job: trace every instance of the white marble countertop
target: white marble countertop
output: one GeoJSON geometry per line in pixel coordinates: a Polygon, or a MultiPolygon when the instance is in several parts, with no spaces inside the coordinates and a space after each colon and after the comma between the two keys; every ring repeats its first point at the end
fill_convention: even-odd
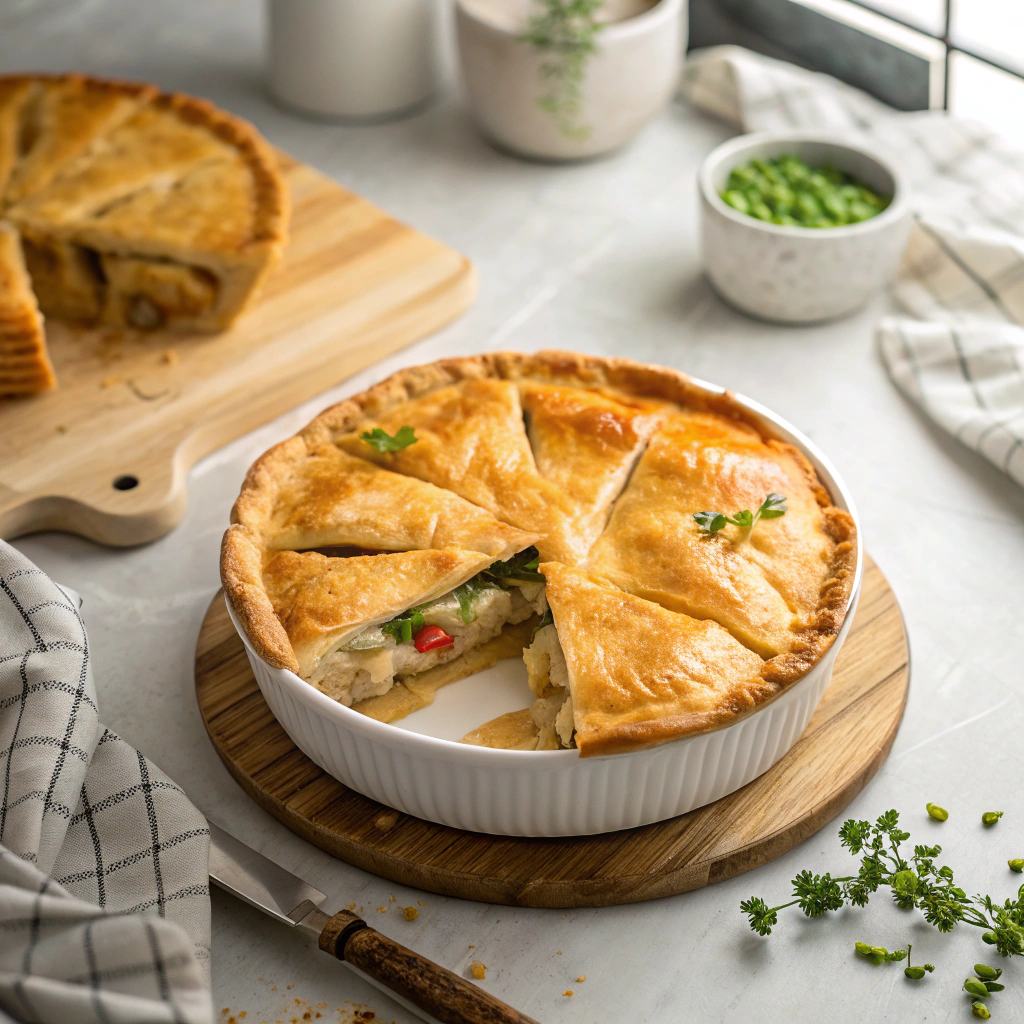
{"type": "MultiPolygon", "coordinates": [[[[718,301],[701,274],[694,175],[700,157],[727,134],[724,128],[677,105],[668,110],[627,151],[608,160],[572,167],[531,165],[497,153],[478,138],[454,87],[418,117],[380,126],[342,127],[304,121],[275,108],[262,91],[260,11],[248,1],[9,0],[0,11],[0,69],[72,69],[144,79],[203,95],[255,122],[276,143],[411,223],[470,255],[480,269],[480,298],[461,321],[206,458],[190,474],[188,515],[177,529],[159,542],[132,550],[109,550],[67,535],[23,537],[17,545],[49,574],[83,594],[103,721],[168,771],[206,810],[243,839],[319,886],[337,908],[355,900],[374,926],[459,972],[475,957],[489,966],[484,986],[542,1022],[681,1021],[958,1021],[971,1018],[959,984],[986,951],[975,928],[944,936],[878,897],[873,906],[811,921],[787,910],[775,935],[764,941],[750,933],[737,905],[751,893],[782,902],[798,869],[845,873],[853,864],[834,836],[841,818],[772,865],[697,892],[638,905],[562,912],[487,906],[405,889],[335,860],[299,839],[248,801],[223,768],[204,733],[193,694],[193,652],[201,618],[218,586],[217,550],[230,505],[250,461],[328,403],[402,366],[452,354],[558,346],[672,365],[754,397],[800,426],[830,455],[857,498],[866,542],[902,602],[912,646],[913,676],[907,713],[889,760],[847,812],[865,818],[896,806],[916,839],[943,843],[964,887],[1002,897],[1016,889],[1005,860],[1024,855],[1021,665],[1024,661],[1024,494],[991,466],[927,423],[891,385],[873,347],[872,330],[885,301],[842,323],[802,329],[762,326],[735,313],[718,301]],[[916,962],[935,962],[936,973],[915,986],[895,966],[873,967],[853,956],[855,939],[894,947],[913,941],[916,962]],[[950,809],[949,823],[936,827],[923,814],[928,799],[950,809]],[[413,904],[424,902],[416,922],[373,909],[413,904]],[[994,807],[1007,813],[995,830],[982,830],[979,814],[994,807]]],[[[355,1005],[404,1024],[414,1018],[259,913],[213,891],[213,1003],[250,1024],[301,1019],[308,1008],[327,1022],[349,1022],[355,1005]]],[[[1011,963],[1005,992],[993,999],[993,1020],[1024,1019],[1024,969],[1011,963]]]]}

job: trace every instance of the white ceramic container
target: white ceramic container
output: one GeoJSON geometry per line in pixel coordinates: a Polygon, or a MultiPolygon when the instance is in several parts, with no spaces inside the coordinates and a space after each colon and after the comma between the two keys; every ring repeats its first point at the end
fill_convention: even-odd
{"type": "Polygon", "coordinates": [[[757,318],[784,323],[810,323],[849,315],[865,304],[892,279],[904,250],[911,224],[906,185],[897,167],[869,150],[820,133],[766,132],[740,136],[717,147],[705,160],[699,172],[703,252],[706,270],[715,289],[734,307],[757,318]],[[792,152],[812,166],[833,165],[883,195],[893,196],[891,203],[881,214],[858,224],[822,229],[774,225],[740,213],[720,199],[731,170],[756,158],[771,158],[792,152]]]}
{"type": "MultiPolygon", "coordinates": [[[[850,628],[863,577],[863,552],[858,550],[856,573],[845,621],[828,654],[805,676],[760,710],[725,728],[632,753],[581,759],[575,750],[532,752],[498,750],[457,743],[382,724],[334,701],[290,671],[269,666],[254,652],[232,612],[232,621],[242,637],[255,678],[271,710],[299,748],[327,772],[351,788],[382,803],[427,820],[471,831],[516,836],[586,835],[636,827],[682,814],[729,794],[765,772],[788,751],[806,727],[831,678],[834,660],[850,628]]],[[[804,451],[837,505],[858,518],[850,495],[830,463],[805,436],[760,405],[737,395],[738,401],[765,421],[773,433],[804,451]]],[[[696,380],[710,394],[721,394],[722,388],[696,380]]]]}
{"type": "Polygon", "coordinates": [[[498,17],[503,8],[513,10],[522,5],[518,0],[457,0],[457,35],[462,76],[471,109],[483,133],[498,146],[531,158],[563,161],[589,158],[615,150],[632,139],[669,100],[677,84],[686,42],[686,0],[661,0],[640,14],[609,23],[596,36],[597,52],[587,58],[579,91],[579,110],[568,127],[539,105],[548,83],[542,67],[548,58],[521,39],[523,19],[498,17]]]}
{"type": "Polygon", "coordinates": [[[267,54],[269,82],[272,93],[285,105],[323,118],[370,119],[393,116],[420,106],[438,90],[442,74],[442,33],[444,28],[445,0],[267,0],[267,54]]]}

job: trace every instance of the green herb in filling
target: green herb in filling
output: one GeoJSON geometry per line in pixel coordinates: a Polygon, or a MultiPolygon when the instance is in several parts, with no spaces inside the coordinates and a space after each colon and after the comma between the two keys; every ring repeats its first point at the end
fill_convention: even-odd
{"type": "MultiPolygon", "coordinates": [[[[545,577],[537,571],[539,556],[536,548],[531,546],[504,562],[496,562],[453,590],[450,594],[458,601],[460,617],[467,625],[476,619],[475,605],[479,594],[486,589],[498,587],[504,588],[511,581],[544,583],[545,577]]],[[[381,626],[379,631],[387,637],[392,637],[399,644],[411,641],[424,624],[423,612],[432,602],[411,609],[381,626]]],[[[358,637],[344,649],[367,649],[354,646],[358,637]]],[[[369,646],[384,646],[386,641],[369,646]]]]}
{"type": "Polygon", "coordinates": [[[739,212],[754,218],[779,225],[824,228],[838,227],[868,220],[884,210],[891,200],[880,196],[837,168],[827,165],[815,170],[796,155],[786,154],[770,160],[756,159],[731,171],[725,189],[720,193],[722,200],[739,212]]]}

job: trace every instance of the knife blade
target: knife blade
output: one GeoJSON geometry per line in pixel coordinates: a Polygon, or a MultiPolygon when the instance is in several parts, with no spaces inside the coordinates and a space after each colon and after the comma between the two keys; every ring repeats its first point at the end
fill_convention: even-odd
{"type": "Polygon", "coordinates": [[[315,938],[321,950],[327,952],[429,1024],[534,1024],[538,1023],[445,968],[417,954],[367,925],[360,917],[345,909],[331,916],[319,908],[327,898],[324,893],[251,848],[209,820],[210,834],[209,877],[215,884],[277,920],[315,938]]]}

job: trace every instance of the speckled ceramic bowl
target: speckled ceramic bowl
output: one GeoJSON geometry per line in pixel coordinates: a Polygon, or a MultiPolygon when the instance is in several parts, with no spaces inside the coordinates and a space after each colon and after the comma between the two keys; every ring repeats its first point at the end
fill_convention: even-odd
{"type": "Polygon", "coordinates": [[[910,225],[910,212],[905,185],[897,168],[870,151],[818,133],[766,132],[740,136],[717,147],[705,160],[699,173],[703,251],[706,269],[711,282],[726,301],[751,316],[782,323],[807,323],[843,317],[859,309],[893,277],[906,243],[910,225]],[[889,206],[874,218],[852,225],[823,229],[773,225],[738,212],[720,198],[731,170],[757,158],[772,158],[792,152],[813,167],[832,164],[880,194],[893,197],[889,206]]]}

